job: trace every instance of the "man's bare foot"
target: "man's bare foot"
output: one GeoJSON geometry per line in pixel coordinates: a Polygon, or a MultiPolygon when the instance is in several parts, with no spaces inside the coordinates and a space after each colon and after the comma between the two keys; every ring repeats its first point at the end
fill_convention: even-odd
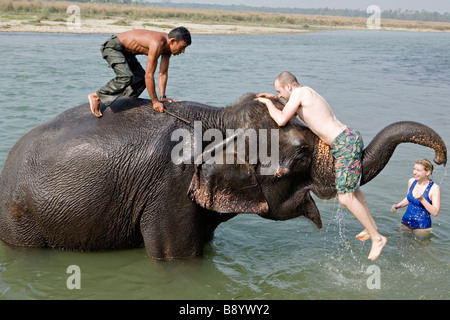
{"type": "Polygon", "coordinates": [[[383,248],[386,244],[387,242],[387,238],[383,236],[380,235],[380,238],[376,240],[374,239],[372,239],[372,247],[368,257],[368,259],[372,260],[376,260],[379,256],[380,255],[383,248]]]}
{"type": "Polygon", "coordinates": [[[90,104],[91,112],[98,117],[101,117],[102,115],[101,111],[100,110],[100,100],[97,94],[95,93],[93,93],[88,95],[89,102],[90,104]]]}
{"type": "Polygon", "coordinates": [[[356,234],[356,238],[363,242],[368,240],[369,238],[370,240],[370,236],[366,229],[365,229],[357,235],[356,234]]]}

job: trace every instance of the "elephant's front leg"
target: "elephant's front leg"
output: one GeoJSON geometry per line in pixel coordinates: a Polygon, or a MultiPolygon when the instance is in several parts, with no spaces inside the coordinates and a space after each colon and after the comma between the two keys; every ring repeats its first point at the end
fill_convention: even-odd
{"type": "Polygon", "coordinates": [[[168,208],[151,212],[145,212],[141,218],[140,227],[147,253],[149,257],[157,259],[170,259],[193,258],[202,256],[205,242],[204,231],[205,224],[204,220],[200,214],[191,208],[189,210],[175,209],[168,207],[168,208]]]}

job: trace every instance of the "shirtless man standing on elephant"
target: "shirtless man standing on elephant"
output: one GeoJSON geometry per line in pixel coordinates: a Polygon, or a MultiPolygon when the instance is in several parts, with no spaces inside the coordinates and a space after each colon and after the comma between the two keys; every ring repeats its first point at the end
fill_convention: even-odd
{"type": "Polygon", "coordinates": [[[266,105],[271,116],[279,126],[283,126],[296,115],[325,143],[331,147],[331,152],[335,160],[336,187],[340,204],[344,205],[359,221],[366,229],[356,236],[361,242],[372,238],[372,248],[367,259],[373,260],[377,259],[386,243],[387,239],[379,233],[371,214],[365,198],[359,187],[362,174],[361,160],[363,148],[362,138],[358,131],[352,129],[341,123],[335,116],[326,100],[310,87],[300,86],[295,76],[288,72],[282,72],[273,83],[279,97],[266,93],[258,94],[256,100],[266,105]],[[267,98],[283,98],[286,102],[284,109],[280,110],[267,98]]]}
{"type": "Polygon", "coordinates": [[[191,39],[189,31],[183,27],[178,27],[169,32],[169,34],[141,29],[137,29],[129,31],[113,36],[104,43],[101,48],[102,56],[116,73],[116,77],[110,81],[96,92],[89,94],[88,97],[92,113],[98,117],[102,116],[100,109],[100,102],[103,102],[106,107],[110,106],[118,97],[138,97],[147,88],[154,110],[162,113],[164,110],[162,101],[174,101],[166,98],[165,93],[168,76],[169,60],[172,55],[178,55],[185,52],[185,50],[191,43],[191,39]],[[159,57],[161,57],[158,85],[160,96],[160,101],[156,94],[154,75],[156,70],[159,57]],[[148,56],[146,70],[144,70],[136,58],[140,54],[148,56]]]}

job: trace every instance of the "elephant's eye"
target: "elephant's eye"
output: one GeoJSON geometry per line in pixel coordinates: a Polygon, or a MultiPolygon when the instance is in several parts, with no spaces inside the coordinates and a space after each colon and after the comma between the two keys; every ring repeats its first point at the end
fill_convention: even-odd
{"type": "Polygon", "coordinates": [[[291,171],[297,173],[305,171],[309,168],[312,158],[311,150],[308,144],[304,143],[299,147],[297,147],[293,155],[292,160],[292,162],[291,171]]]}

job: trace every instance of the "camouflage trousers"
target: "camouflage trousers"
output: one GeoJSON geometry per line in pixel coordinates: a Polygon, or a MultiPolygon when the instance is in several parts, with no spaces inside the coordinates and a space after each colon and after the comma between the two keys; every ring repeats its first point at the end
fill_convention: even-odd
{"type": "Polygon", "coordinates": [[[102,103],[109,107],[118,97],[138,97],[146,89],[145,80],[145,71],[137,59],[136,56],[128,52],[120,41],[117,36],[113,36],[101,46],[101,52],[102,56],[108,63],[110,67],[114,70],[116,77],[110,81],[96,92],[102,103]]]}

